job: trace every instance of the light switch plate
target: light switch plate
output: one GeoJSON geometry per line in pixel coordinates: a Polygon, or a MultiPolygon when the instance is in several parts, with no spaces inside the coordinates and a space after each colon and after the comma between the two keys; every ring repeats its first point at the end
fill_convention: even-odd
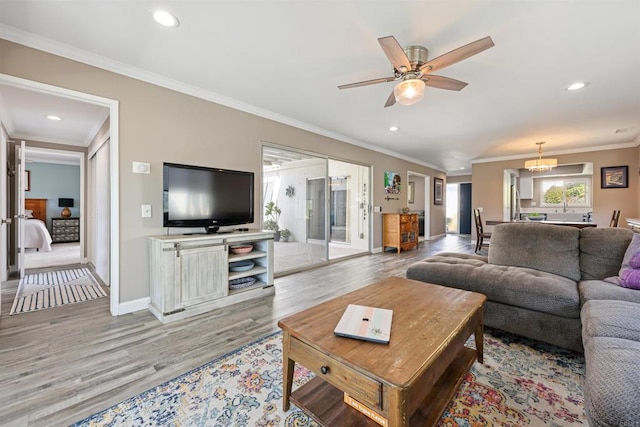
{"type": "Polygon", "coordinates": [[[381,206],[374,206],[374,211],[375,213],[379,213],[383,211],[382,210],[381,206]]]}
{"type": "Polygon", "coordinates": [[[133,173],[142,174],[150,174],[150,164],[148,163],[134,161],[132,164],[132,169],[133,173]]]}
{"type": "Polygon", "coordinates": [[[141,208],[141,214],[142,218],[150,218],[152,215],[151,209],[151,205],[142,205],[141,208]]]}

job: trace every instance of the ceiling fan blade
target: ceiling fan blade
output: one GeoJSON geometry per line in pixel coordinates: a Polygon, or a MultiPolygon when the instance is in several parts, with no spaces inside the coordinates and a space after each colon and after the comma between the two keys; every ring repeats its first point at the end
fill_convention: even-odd
{"type": "Polygon", "coordinates": [[[379,43],[381,46],[385,54],[392,64],[397,71],[404,72],[411,70],[411,65],[407,56],[401,46],[393,36],[386,36],[378,39],[379,43]]]}
{"type": "Polygon", "coordinates": [[[394,77],[385,77],[387,78],[382,78],[364,81],[348,84],[338,86],[338,89],[346,89],[350,88],[363,86],[375,84],[388,82],[393,81],[397,78],[394,77]]]}
{"type": "Polygon", "coordinates": [[[459,91],[468,85],[468,83],[446,77],[428,74],[428,75],[423,76],[421,80],[423,80],[427,86],[443,89],[459,91]]]}
{"type": "Polygon", "coordinates": [[[448,66],[463,60],[494,46],[494,44],[490,36],[484,38],[463,46],[440,56],[422,65],[419,69],[425,72],[431,72],[448,66]]]}
{"type": "Polygon", "coordinates": [[[394,91],[392,91],[384,106],[385,108],[388,107],[392,106],[396,103],[394,91]]]}

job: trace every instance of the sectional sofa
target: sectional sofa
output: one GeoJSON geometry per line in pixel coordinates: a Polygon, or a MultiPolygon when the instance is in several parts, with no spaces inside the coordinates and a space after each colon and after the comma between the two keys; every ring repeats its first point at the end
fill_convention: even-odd
{"type": "Polygon", "coordinates": [[[584,351],[586,363],[585,400],[587,415],[592,426],[640,426],[640,420],[635,411],[640,404],[640,290],[625,288],[604,279],[617,276],[624,262],[628,262],[630,242],[640,239],[631,230],[616,228],[579,228],[532,223],[499,224],[493,231],[488,257],[458,253],[441,253],[409,266],[406,274],[408,278],[482,293],[487,296],[484,315],[485,325],[553,344],[579,352],[584,351]]]}

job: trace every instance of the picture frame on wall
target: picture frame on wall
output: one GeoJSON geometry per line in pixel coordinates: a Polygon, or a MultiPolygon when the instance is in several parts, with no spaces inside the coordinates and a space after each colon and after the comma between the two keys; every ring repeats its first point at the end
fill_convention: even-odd
{"type": "Polygon", "coordinates": [[[30,191],[30,171],[28,170],[25,171],[26,178],[25,187],[25,191],[30,191]]]}
{"type": "Polygon", "coordinates": [[[401,178],[400,174],[395,172],[385,171],[384,174],[384,186],[386,194],[401,194],[401,178]]]}
{"type": "Polygon", "coordinates": [[[415,182],[413,181],[409,181],[408,184],[407,188],[408,194],[408,204],[412,204],[415,203],[415,182]]]}
{"type": "Polygon", "coordinates": [[[444,181],[442,179],[438,178],[434,178],[434,205],[442,205],[443,203],[443,195],[444,191],[443,186],[444,181]]]}
{"type": "Polygon", "coordinates": [[[601,167],[601,189],[620,188],[628,188],[628,166],[616,166],[614,167],[601,167]]]}

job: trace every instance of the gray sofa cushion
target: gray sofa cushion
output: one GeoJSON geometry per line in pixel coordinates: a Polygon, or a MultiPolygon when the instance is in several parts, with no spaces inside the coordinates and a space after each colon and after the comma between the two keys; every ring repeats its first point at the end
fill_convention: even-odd
{"type": "Polygon", "coordinates": [[[546,224],[526,223],[510,223],[497,225],[493,230],[488,259],[490,264],[528,268],[559,275],[578,282],[581,276],[579,258],[579,251],[580,230],[574,227],[558,226],[546,224]]]}
{"type": "Polygon", "coordinates": [[[637,303],[640,303],[640,290],[625,288],[619,286],[615,284],[600,280],[589,280],[579,282],[578,286],[581,304],[585,304],[588,300],[608,300],[629,301],[637,303]]]}
{"type": "Polygon", "coordinates": [[[583,336],[588,337],[602,336],[626,339],[631,340],[640,341],[640,304],[625,301],[603,300],[594,300],[586,302],[581,311],[582,327],[583,336]]]}
{"type": "Polygon", "coordinates": [[[562,317],[578,319],[580,314],[579,295],[576,282],[561,276],[533,269],[489,264],[482,257],[453,253],[441,253],[411,265],[406,272],[407,278],[485,294],[488,300],[517,307],[523,307],[540,312],[553,314],[562,317]]]}
{"type": "Polygon", "coordinates": [[[597,228],[589,227],[581,230],[579,243],[580,247],[580,267],[582,280],[601,280],[607,277],[616,276],[621,268],[621,264],[634,233],[631,230],[622,228],[597,228]]]}
{"type": "Polygon", "coordinates": [[[585,408],[588,414],[590,426],[640,426],[637,410],[640,406],[640,369],[638,369],[638,360],[640,360],[640,342],[610,337],[592,337],[584,336],[586,371],[584,390],[585,398],[585,408]]]}

